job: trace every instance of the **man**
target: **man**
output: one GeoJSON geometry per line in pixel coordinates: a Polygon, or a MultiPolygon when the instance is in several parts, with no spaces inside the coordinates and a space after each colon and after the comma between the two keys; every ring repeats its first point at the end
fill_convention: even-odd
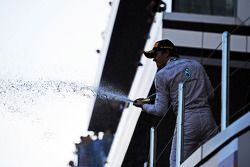
{"type": "MultiPolygon", "coordinates": [[[[184,108],[185,112],[184,125],[184,159],[202,142],[207,140],[216,134],[218,129],[214,120],[212,117],[210,106],[210,102],[213,97],[213,89],[209,79],[202,65],[196,61],[189,59],[185,59],[179,58],[174,45],[171,41],[166,39],[156,42],[152,50],[144,52],[144,54],[147,58],[152,59],[156,63],[158,70],[155,77],[156,98],[154,104],[146,104],[144,99],[142,98],[135,100],[134,105],[141,108],[148,113],[160,116],[163,116],[167,112],[170,105],[171,105],[175,114],[177,115],[178,105],[178,86],[180,82],[184,83],[184,95],[185,101],[184,108]]],[[[176,165],[176,129],[173,138],[170,159],[170,166],[173,167],[176,165]]]]}

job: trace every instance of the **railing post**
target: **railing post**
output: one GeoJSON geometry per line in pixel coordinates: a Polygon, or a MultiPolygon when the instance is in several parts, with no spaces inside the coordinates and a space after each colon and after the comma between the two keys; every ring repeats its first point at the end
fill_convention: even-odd
{"type": "Polygon", "coordinates": [[[154,167],[154,165],[155,161],[154,163],[155,157],[155,129],[152,127],[151,126],[150,133],[150,156],[149,167],[154,167]]]}
{"type": "Polygon", "coordinates": [[[177,135],[176,152],[176,167],[180,167],[180,165],[183,159],[183,129],[184,113],[183,114],[184,108],[184,88],[183,83],[180,83],[178,89],[178,108],[177,125],[177,135]]]}
{"type": "Polygon", "coordinates": [[[222,79],[221,96],[221,130],[225,130],[229,123],[229,68],[230,52],[230,35],[227,31],[222,33],[222,72],[221,77],[222,75],[221,81],[222,79]]]}

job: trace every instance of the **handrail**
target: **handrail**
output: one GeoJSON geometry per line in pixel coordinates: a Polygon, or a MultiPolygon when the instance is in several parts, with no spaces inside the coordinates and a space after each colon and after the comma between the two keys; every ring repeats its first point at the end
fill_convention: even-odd
{"type": "Polygon", "coordinates": [[[178,88],[178,108],[177,125],[177,135],[176,152],[176,167],[180,167],[180,165],[183,159],[183,129],[184,113],[183,115],[184,107],[184,88],[183,83],[179,83],[178,88]]]}
{"type": "Polygon", "coordinates": [[[230,35],[226,30],[222,35],[222,72],[221,77],[222,75],[221,81],[222,79],[221,96],[221,130],[225,130],[226,128],[229,124],[229,116],[228,118],[229,112],[229,69],[230,51],[229,53],[230,47],[230,35]]]}
{"type": "Polygon", "coordinates": [[[155,131],[154,127],[151,127],[150,132],[150,156],[149,167],[154,167],[155,161],[155,131]]]}

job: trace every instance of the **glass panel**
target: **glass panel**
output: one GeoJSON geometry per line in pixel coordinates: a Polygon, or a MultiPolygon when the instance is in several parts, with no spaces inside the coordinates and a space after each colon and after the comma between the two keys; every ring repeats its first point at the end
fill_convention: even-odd
{"type": "Polygon", "coordinates": [[[234,16],[235,11],[234,8],[236,8],[236,0],[193,0],[175,0],[173,6],[173,10],[174,12],[191,13],[204,14],[211,15],[230,16],[234,16]]]}

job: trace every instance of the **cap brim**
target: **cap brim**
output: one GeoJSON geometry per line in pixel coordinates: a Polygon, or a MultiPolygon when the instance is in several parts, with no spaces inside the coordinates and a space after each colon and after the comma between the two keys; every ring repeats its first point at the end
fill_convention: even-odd
{"type": "Polygon", "coordinates": [[[151,50],[149,51],[145,51],[143,52],[146,57],[150,59],[153,58],[154,58],[156,51],[155,50],[151,50]]]}

